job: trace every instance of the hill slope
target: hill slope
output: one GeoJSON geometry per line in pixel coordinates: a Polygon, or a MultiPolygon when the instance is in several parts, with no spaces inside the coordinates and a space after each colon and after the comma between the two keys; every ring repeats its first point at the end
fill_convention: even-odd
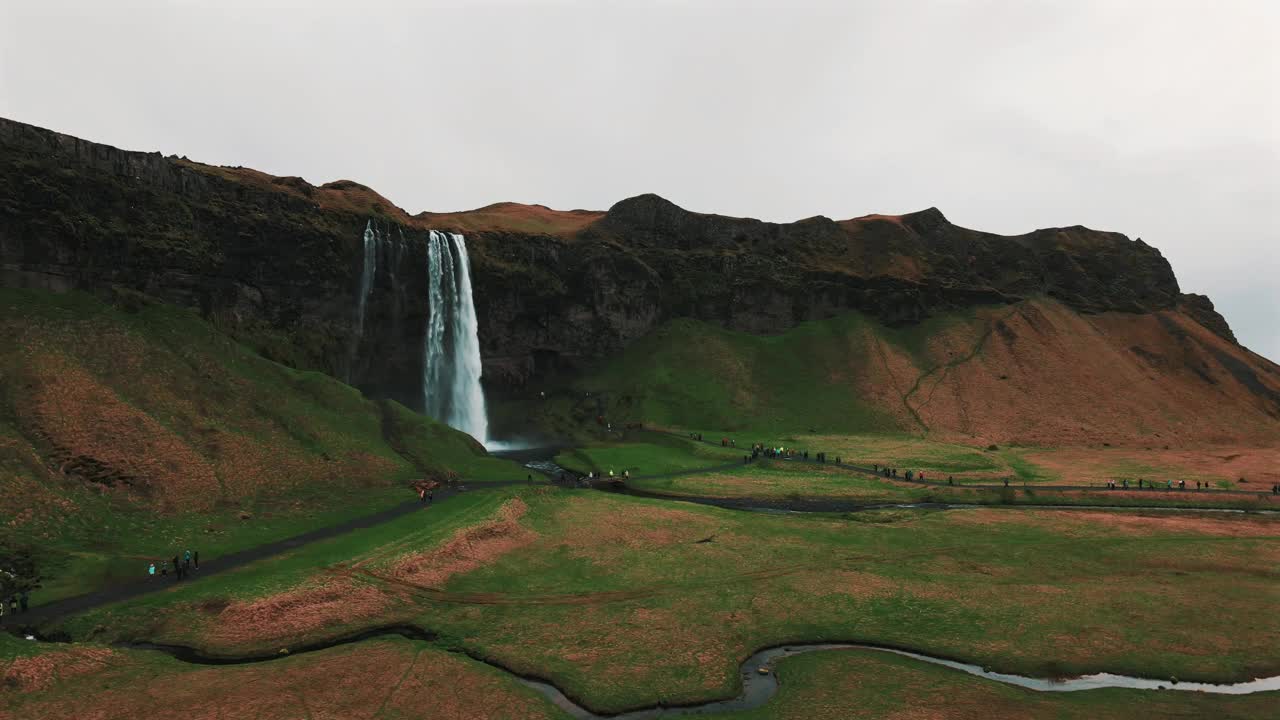
{"type": "Polygon", "coordinates": [[[0,531],[48,549],[103,561],[150,549],[162,554],[176,536],[207,550],[250,544],[411,498],[410,480],[459,474],[470,479],[523,477],[518,465],[489,457],[471,438],[390,402],[375,403],[325,374],[293,370],[267,360],[210,327],[191,312],[132,295],[118,298],[123,310],[81,293],[55,294],[46,291],[0,290],[0,421],[0,531]]]}
{"type": "MultiPolygon", "coordinates": [[[[982,445],[991,442],[1039,445],[1213,443],[1275,444],[1280,437],[1280,367],[1221,338],[1178,309],[1146,314],[1111,313],[1083,316],[1052,299],[1034,299],[1007,306],[984,306],[942,315],[908,328],[893,328],[856,313],[804,324],[781,335],[763,337],[726,330],[692,320],[673,321],[634,343],[624,352],[570,383],[566,395],[580,405],[586,393],[603,400],[578,413],[578,422],[600,413],[615,423],[639,421],[682,427],[851,433],[907,431],[982,445]]],[[[563,400],[547,409],[544,421],[574,428],[563,400]]]]}

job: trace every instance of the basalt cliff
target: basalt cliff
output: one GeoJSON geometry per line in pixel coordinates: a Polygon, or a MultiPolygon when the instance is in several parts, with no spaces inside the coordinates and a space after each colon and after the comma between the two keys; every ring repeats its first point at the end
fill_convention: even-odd
{"type": "Polygon", "coordinates": [[[1252,413],[1280,418],[1280,369],[1237,345],[1229,327],[1207,298],[1182,293],[1168,262],[1144,241],[1076,226],[1002,236],[957,227],[935,208],[899,216],[874,215],[845,220],[816,217],[784,224],[690,212],[652,194],[622,200],[605,212],[551,210],[540,206],[500,204],[469,212],[408,214],[363,185],[344,180],[316,187],[297,177],[275,177],[244,168],[215,167],[172,156],[122,150],[8,120],[0,120],[0,285],[86,291],[127,303],[146,298],[193,308],[222,330],[278,362],[333,374],[366,392],[420,408],[427,291],[427,232],[434,229],[464,233],[470,251],[486,391],[497,397],[516,395],[543,378],[573,374],[615,354],[668,321],[687,317],[750,334],[772,334],[855,310],[890,328],[910,326],[954,310],[1047,301],[1083,317],[1121,315],[1165,317],[1170,349],[1190,341],[1181,323],[1191,323],[1200,349],[1192,360],[1134,341],[1134,362],[1177,364],[1206,377],[1206,394],[1228,379],[1241,386],[1252,413]],[[363,304],[360,300],[366,232],[376,233],[376,269],[363,304]],[[1192,366],[1203,359],[1223,372],[1192,366]]]}

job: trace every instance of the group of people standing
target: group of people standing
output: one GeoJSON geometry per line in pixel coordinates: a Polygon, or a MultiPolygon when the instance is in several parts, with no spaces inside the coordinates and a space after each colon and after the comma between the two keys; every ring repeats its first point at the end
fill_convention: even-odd
{"type": "MultiPolygon", "coordinates": [[[[1107,480],[1106,485],[1107,489],[1119,489],[1126,490],[1130,488],[1129,482],[1126,478],[1119,481],[1113,480],[1107,480]]],[[[1138,478],[1136,485],[1138,489],[1155,489],[1159,487],[1159,483],[1138,478]]],[[[1195,481],[1195,489],[1198,491],[1211,487],[1208,482],[1195,481]]],[[[1186,480],[1179,480],[1176,484],[1177,489],[1184,492],[1187,488],[1186,480]]],[[[1175,488],[1175,483],[1171,480],[1166,480],[1164,484],[1164,490],[1171,490],[1175,488]]]]}
{"type": "MultiPolygon", "coordinates": [[[[177,580],[186,579],[192,571],[199,569],[199,552],[188,549],[180,555],[175,555],[172,559],[172,568],[177,580]]],[[[170,572],[170,560],[162,560],[158,563],[153,561],[148,565],[148,578],[154,578],[158,575],[166,578],[170,572]]]]}
{"type": "Polygon", "coordinates": [[[6,613],[6,605],[10,615],[14,615],[27,612],[29,604],[29,592],[25,590],[19,593],[11,595],[6,602],[3,598],[0,598],[0,622],[2,622],[6,613]]]}

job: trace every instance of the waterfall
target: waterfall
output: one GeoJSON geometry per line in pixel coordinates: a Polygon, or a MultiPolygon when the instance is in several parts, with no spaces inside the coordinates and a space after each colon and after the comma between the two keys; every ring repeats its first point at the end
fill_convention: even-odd
{"type": "Polygon", "coordinates": [[[432,417],[469,434],[482,443],[487,441],[487,421],[483,392],[480,384],[481,368],[477,320],[473,300],[468,256],[464,236],[454,233],[445,233],[431,230],[428,239],[428,319],[424,349],[423,388],[425,411],[432,417]]]}
{"type": "Polygon", "coordinates": [[[348,370],[347,374],[350,381],[351,368],[355,363],[364,329],[367,303],[376,277],[378,258],[378,248],[381,242],[381,234],[372,225],[372,221],[367,221],[363,237],[363,261],[356,307],[354,331],[350,341],[348,370]]]}

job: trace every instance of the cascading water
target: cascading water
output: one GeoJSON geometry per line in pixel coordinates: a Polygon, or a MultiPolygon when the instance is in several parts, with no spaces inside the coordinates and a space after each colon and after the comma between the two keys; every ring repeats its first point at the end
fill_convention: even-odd
{"type": "Polygon", "coordinates": [[[372,225],[371,220],[366,226],[363,236],[363,262],[359,294],[357,301],[356,337],[357,341],[362,337],[368,298],[372,290],[377,271],[378,253],[378,247],[381,241],[381,235],[372,225]]]}
{"type": "Polygon", "coordinates": [[[382,237],[378,230],[368,220],[363,236],[363,261],[357,297],[354,328],[349,344],[347,378],[350,382],[352,368],[356,361],[364,329],[368,299],[372,291],[377,272],[378,252],[382,237]]]}
{"type": "Polygon", "coordinates": [[[424,403],[427,414],[471,435],[483,444],[487,441],[487,421],[483,392],[480,384],[481,368],[477,320],[473,301],[468,256],[464,237],[459,234],[433,231],[428,236],[428,291],[429,311],[424,353],[423,382],[424,403]]]}

